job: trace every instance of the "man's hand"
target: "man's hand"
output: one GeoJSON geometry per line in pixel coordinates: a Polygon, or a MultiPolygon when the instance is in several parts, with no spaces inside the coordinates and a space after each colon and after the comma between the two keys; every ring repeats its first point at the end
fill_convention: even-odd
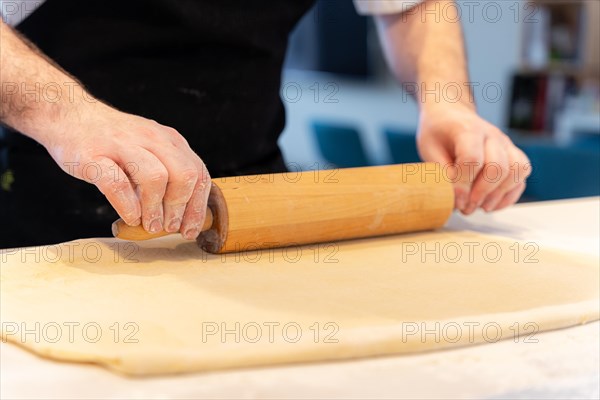
{"type": "Polygon", "coordinates": [[[531,174],[531,165],[526,155],[512,143],[510,139],[496,127],[479,117],[472,109],[461,104],[440,104],[429,107],[422,107],[419,130],[417,138],[418,149],[422,159],[441,163],[450,180],[454,183],[455,195],[455,207],[467,215],[480,207],[488,212],[502,209],[516,202],[524,191],[526,178],[531,174]]]}
{"type": "Polygon", "coordinates": [[[96,185],[128,225],[141,225],[151,234],[163,230],[170,232],[181,232],[186,239],[194,239],[198,236],[205,217],[207,201],[211,185],[210,176],[203,162],[192,150],[185,139],[174,129],[144,118],[120,112],[98,102],[87,106],[78,117],[70,120],[73,126],[65,126],[64,134],[49,136],[41,141],[54,159],[63,170],[75,177],[96,185]]]}
{"type": "Polygon", "coordinates": [[[134,225],[142,224],[147,231],[153,233],[163,230],[170,232],[180,231],[186,239],[196,239],[203,224],[211,182],[205,165],[176,130],[147,119],[118,111],[93,98],[69,75],[0,20],[0,36],[3,40],[0,55],[1,85],[3,89],[0,98],[0,121],[31,137],[43,145],[62,169],[75,177],[96,185],[127,224],[134,225]],[[72,90],[68,96],[52,92],[68,85],[72,90]],[[6,85],[16,90],[4,91],[6,85]]]}
{"type": "Polygon", "coordinates": [[[457,209],[468,215],[480,206],[487,211],[498,210],[516,202],[525,188],[525,180],[532,170],[527,158],[500,130],[479,117],[476,113],[467,72],[465,51],[459,15],[445,14],[442,10],[449,12],[459,9],[454,0],[424,0],[408,9],[403,8],[396,13],[378,16],[376,22],[388,63],[399,81],[414,88],[412,93],[420,109],[420,126],[417,140],[420,154],[424,160],[440,162],[454,183],[457,209]],[[448,94],[439,88],[470,88],[448,94]]]}

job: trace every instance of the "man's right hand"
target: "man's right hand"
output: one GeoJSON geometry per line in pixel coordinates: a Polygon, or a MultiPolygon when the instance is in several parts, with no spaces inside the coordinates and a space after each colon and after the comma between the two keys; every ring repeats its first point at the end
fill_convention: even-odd
{"type": "Polygon", "coordinates": [[[0,88],[0,121],[31,137],[43,145],[63,170],[75,177],[96,185],[128,225],[142,225],[147,231],[153,233],[163,230],[170,232],[181,232],[186,239],[196,239],[203,224],[211,183],[209,174],[203,162],[191,149],[186,141],[175,129],[161,125],[154,121],[121,112],[95,99],[89,94],[70,76],[0,19],[0,36],[3,40],[0,55],[0,88]],[[69,95],[61,94],[61,88],[69,87],[69,95]]]}
{"type": "Polygon", "coordinates": [[[145,118],[121,112],[99,102],[89,103],[75,111],[78,115],[70,115],[62,133],[53,135],[40,140],[60,167],[69,174],[97,186],[125,222],[134,226],[141,223],[146,231],[154,233],[164,230],[168,232],[181,232],[185,239],[196,239],[204,222],[211,183],[209,174],[201,159],[189,146],[186,140],[174,129],[145,118]]]}

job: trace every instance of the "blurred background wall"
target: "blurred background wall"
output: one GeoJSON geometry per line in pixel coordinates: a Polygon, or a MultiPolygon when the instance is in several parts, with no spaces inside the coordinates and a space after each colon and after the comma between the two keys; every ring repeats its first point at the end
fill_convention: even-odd
{"type": "MultiPolygon", "coordinates": [[[[529,156],[534,166],[534,175],[530,178],[525,200],[541,200],[596,195],[600,194],[600,109],[599,92],[600,70],[600,2],[595,0],[581,1],[541,0],[464,1],[458,0],[465,35],[469,69],[479,113],[507,133],[529,156]]],[[[292,36],[281,91],[288,112],[286,128],[280,142],[290,168],[313,169],[418,161],[414,138],[417,129],[418,109],[413,100],[391,76],[385,65],[372,19],[356,15],[352,2],[345,0],[321,0],[301,22],[292,36]]],[[[440,10],[441,18],[451,14],[440,10]]]]}

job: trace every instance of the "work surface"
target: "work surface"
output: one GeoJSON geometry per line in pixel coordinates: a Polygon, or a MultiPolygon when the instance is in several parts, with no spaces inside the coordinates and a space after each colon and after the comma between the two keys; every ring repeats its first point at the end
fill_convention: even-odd
{"type": "MultiPolygon", "coordinates": [[[[137,380],[119,377],[94,366],[61,364],[40,359],[14,346],[1,344],[1,398],[27,398],[40,397],[63,398],[107,398],[222,397],[226,398],[281,397],[378,397],[435,398],[480,397],[497,398],[501,397],[598,398],[598,344],[599,324],[594,324],[536,335],[537,343],[529,343],[508,341],[441,352],[410,356],[378,358],[358,361],[243,370],[165,378],[137,380]]],[[[521,205],[494,215],[478,214],[467,219],[454,215],[450,228],[474,230],[536,243],[540,245],[582,252],[599,256],[599,198],[582,200],[521,205]]]]}

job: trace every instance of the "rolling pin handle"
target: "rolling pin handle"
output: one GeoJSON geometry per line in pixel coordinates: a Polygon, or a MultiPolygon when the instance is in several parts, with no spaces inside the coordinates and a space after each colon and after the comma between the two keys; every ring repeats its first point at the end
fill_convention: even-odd
{"type": "MultiPolygon", "coordinates": [[[[172,233],[164,231],[154,233],[150,233],[145,230],[142,225],[132,226],[127,225],[122,219],[119,219],[112,224],[112,233],[114,237],[125,240],[136,241],[148,240],[173,234],[177,234],[176,232],[172,233]]],[[[201,231],[209,230],[213,224],[213,214],[211,209],[207,208],[205,220],[201,231]]]]}

